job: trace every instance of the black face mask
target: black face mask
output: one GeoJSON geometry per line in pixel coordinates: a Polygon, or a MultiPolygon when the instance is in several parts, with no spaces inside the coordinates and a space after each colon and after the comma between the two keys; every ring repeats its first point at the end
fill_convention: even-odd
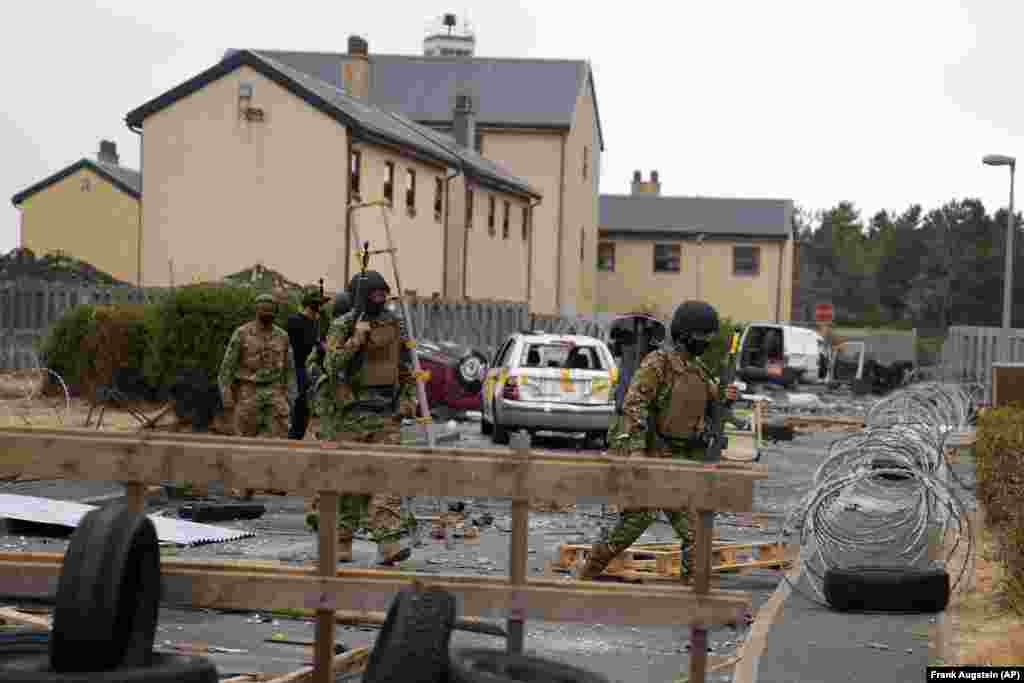
{"type": "Polygon", "coordinates": [[[380,315],[384,310],[387,302],[376,303],[372,301],[371,302],[368,297],[365,307],[366,314],[370,316],[375,316],[380,315]]]}
{"type": "Polygon", "coordinates": [[[690,339],[686,339],[684,342],[684,347],[689,354],[694,357],[698,357],[704,353],[709,345],[709,341],[690,339]]]}

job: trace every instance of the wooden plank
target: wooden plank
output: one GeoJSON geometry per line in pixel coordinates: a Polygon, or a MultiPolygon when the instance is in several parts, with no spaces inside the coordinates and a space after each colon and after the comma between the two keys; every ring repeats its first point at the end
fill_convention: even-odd
{"type": "MultiPolygon", "coordinates": [[[[334,681],[337,675],[353,673],[364,670],[368,661],[370,648],[363,647],[335,656],[331,659],[328,674],[330,680],[334,681]]],[[[315,666],[304,668],[277,678],[270,679],[267,683],[313,683],[315,674],[315,666]]]]}
{"type": "MultiPolygon", "coordinates": [[[[339,495],[331,492],[321,492],[318,501],[319,522],[318,565],[318,575],[325,577],[333,577],[337,569],[338,559],[338,531],[339,495]]],[[[316,683],[332,683],[334,679],[331,664],[334,653],[336,623],[333,609],[318,609],[314,660],[315,673],[313,677],[316,683]]]]}
{"type": "MultiPolygon", "coordinates": [[[[697,524],[694,533],[694,559],[692,565],[694,570],[692,579],[694,592],[699,596],[709,594],[712,571],[712,548],[714,524],[714,512],[707,510],[696,510],[697,524]]],[[[691,625],[691,647],[689,655],[689,680],[696,682],[705,682],[708,665],[707,638],[707,624],[699,620],[692,620],[691,625]]]]}
{"type": "MultiPolygon", "coordinates": [[[[518,587],[525,586],[528,566],[529,499],[525,497],[513,499],[511,506],[512,522],[510,544],[510,566],[509,585],[518,587]]],[[[506,641],[507,653],[520,655],[523,651],[525,638],[525,623],[523,617],[513,606],[512,615],[507,624],[508,637],[506,641]]],[[[521,432],[514,436],[514,450],[516,461],[520,469],[520,476],[525,480],[528,470],[530,453],[529,448],[529,436],[521,432]]],[[[525,486],[521,481],[519,488],[525,486]]]]}
{"type": "MultiPolygon", "coordinates": [[[[251,609],[257,605],[262,609],[301,609],[311,604],[332,604],[342,610],[387,610],[396,593],[417,583],[424,586],[436,586],[457,595],[459,615],[501,619],[510,618],[513,606],[524,619],[626,625],[661,625],[684,624],[691,620],[713,625],[734,623],[751,603],[748,592],[712,589],[706,597],[697,597],[692,590],[678,585],[643,585],[624,588],[619,585],[561,579],[528,578],[524,586],[511,586],[505,577],[446,576],[388,571],[338,569],[338,578],[321,578],[309,570],[246,572],[245,562],[230,572],[204,569],[205,562],[162,560],[164,600],[169,603],[208,608],[251,609]]],[[[54,590],[61,566],[61,556],[53,553],[49,560],[38,558],[18,561],[0,560],[0,592],[21,592],[35,587],[43,592],[54,590]]]]}
{"type": "Polygon", "coordinates": [[[24,613],[12,607],[0,608],[0,620],[6,623],[32,627],[47,631],[51,628],[50,620],[45,618],[24,613]]]}
{"type": "Polygon", "coordinates": [[[153,484],[165,481],[223,481],[228,489],[276,489],[307,495],[326,490],[347,494],[389,490],[404,496],[523,497],[567,504],[581,497],[603,497],[624,508],[676,508],[694,506],[704,509],[745,512],[752,511],[754,482],[768,477],[766,470],[749,467],[716,467],[665,459],[591,455],[567,456],[533,452],[524,476],[502,451],[403,447],[381,448],[357,444],[336,449],[312,446],[299,441],[246,439],[252,443],[220,444],[146,434],[126,438],[80,430],[40,432],[0,429],[0,451],[23,465],[23,476],[135,482],[153,484]]]}

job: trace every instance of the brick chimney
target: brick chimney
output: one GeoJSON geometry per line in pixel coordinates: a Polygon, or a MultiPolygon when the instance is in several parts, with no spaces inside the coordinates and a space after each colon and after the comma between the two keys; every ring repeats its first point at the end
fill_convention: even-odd
{"type": "Polygon", "coordinates": [[[111,164],[116,166],[119,165],[119,158],[115,142],[107,140],[101,140],[97,159],[100,162],[111,164]]]}
{"type": "Polygon", "coordinates": [[[476,131],[476,114],[477,108],[474,96],[467,91],[460,91],[456,94],[453,115],[453,135],[461,148],[475,149],[476,131]]]}
{"type": "Polygon", "coordinates": [[[635,171],[632,183],[632,195],[649,195],[660,196],[661,187],[658,172],[654,169],[650,175],[650,180],[646,182],[642,180],[641,171],[635,171]]]}
{"type": "Polygon", "coordinates": [[[369,78],[368,44],[366,40],[358,36],[353,35],[348,38],[348,52],[343,64],[343,82],[345,91],[352,96],[364,100],[368,100],[369,78]]]}

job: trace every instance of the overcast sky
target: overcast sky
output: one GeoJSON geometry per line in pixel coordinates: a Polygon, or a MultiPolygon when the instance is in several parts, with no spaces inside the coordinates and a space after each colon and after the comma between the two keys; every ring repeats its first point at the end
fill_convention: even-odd
{"type": "Polygon", "coordinates": [[[0,63],[5,64],[0,122],[0,181],[4,208],[0,210],[0,253],[17,246],[19,214],[9,202],[12,195],[84,156],[94,158],[101,137],[115,140],[124,164],[138,169],[139,140],[123,123],[125,113],[214,64],[228,46],[344,52],[349,34],[364,35],[372,52],[419,54],[428,21],[446,11],[470,16],[480,56],[589,59],[593,65],[606,146],[601,168],[601,192],[627,194],[633,169],[659,170],[663,194],[790,198],[809,210],[824,209],[843,199],[854,201],[866,218],[879,209],[903,210],[913,202],[931,208],[952,198],[980,197],[991,212],[1008,201],[1008,171],[980,165],[984,153],[1024,154],[1024,97],[1014,83],[1021,60],[1017,37],[1024,22],[1024,3],[1007,0],[779,0],[715,0],[612,4],[541,0],[492,2],[396,0],[381,3],[299,0],[263,5],[235,0],[158,2],[148,0],[22,2],[0,35],[0,63]]]}

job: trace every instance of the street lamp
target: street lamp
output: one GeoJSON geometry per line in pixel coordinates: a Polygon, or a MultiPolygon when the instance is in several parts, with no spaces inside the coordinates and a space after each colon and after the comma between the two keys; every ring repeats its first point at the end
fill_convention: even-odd
{"type": "Polygon", "coordinates": [[[1004,277],[1003,314],[1002,318],[1003,338],[1003,358],[1005,362],[1010,362],[1010,340],[1012,297],[1012,285],[1014,230],[1014,184],[1015,158],[1004,155],[986,155],[983,159],[983,164],[993,166],[1010,166],[1010,176],[1009,213],[1008,215],[1004,277]]]}

